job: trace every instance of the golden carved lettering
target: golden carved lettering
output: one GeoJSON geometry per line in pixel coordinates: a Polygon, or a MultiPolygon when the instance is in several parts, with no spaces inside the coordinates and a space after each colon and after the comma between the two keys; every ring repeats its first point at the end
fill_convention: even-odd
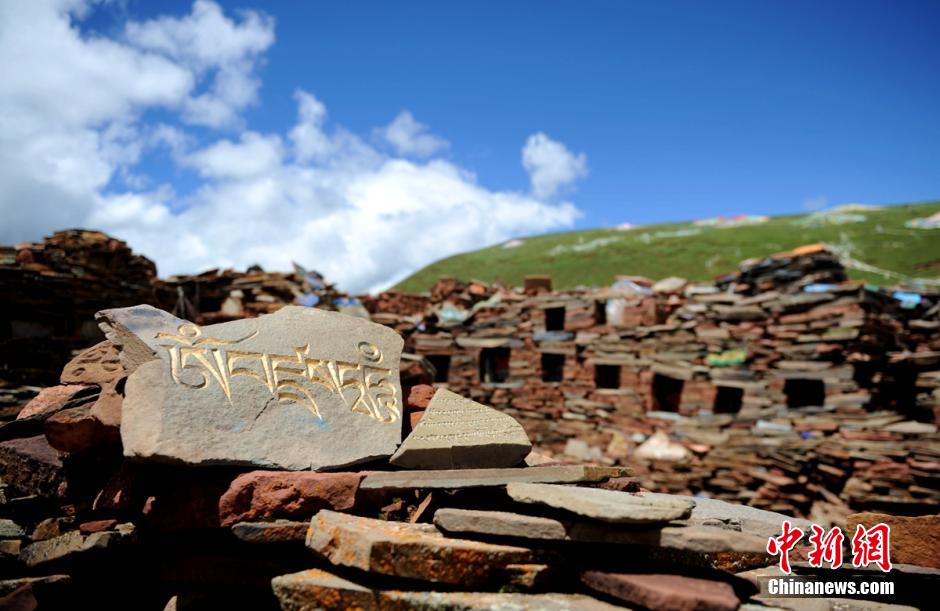
{"type": "Polygon", "coordinates": [[[391,382],[392,370],[380,366],[384,358],[378,347],[366,341],[358,343],[357,350],[365,362],[358,363],[310,357],[310,344],[294,348],[293,356],[241,350],[237,345],[256,336],[257,332],[238,340],[224,340],[202,336],[202,330],[195,324],[187,323],[180,326],[175,334],[161,333],[156,338],[167,342],[159,344],[167,349],[170,358],[171,376],[176,383],[195,389],[207,388],[214,382],[222,391],[229,403],[233,403],[231,379],[239,376],[254,379],[263,386],[280,402],[293,402],[302,405],[323,421],[313,390],[319,386],[338,397],[347,409],[385,423],[394,422],[402,416],[397,387],[391,382]]]}

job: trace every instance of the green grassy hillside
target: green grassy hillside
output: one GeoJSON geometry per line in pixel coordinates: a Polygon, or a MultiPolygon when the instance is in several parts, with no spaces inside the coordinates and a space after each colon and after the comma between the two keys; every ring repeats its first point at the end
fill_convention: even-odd
{"type": "MultiPolygon", "coordinates": [[[[617,274],[643,275],[654,279],[678,275],[694,280],[708,280],[735,269],[741,260],[790,249],[803,244],[821,242],[836,246],[856,260],[909,277],[940,278],[940,229],[917,229],[905,227],[905,221],[928,216],[940,211],[940,200],[927,203],[886,206],[876,210],[851,211],[841,224],[822,222],[818,216],[806,215],[772,217],[767,223],[724,228],[696,226],[688,222],[637,227],[628,230],[600,229],[541,235],[522,239],[521,244],[509,249],[502,244],[446,258],[429,265],[398,284],[396,289],[412,292],[427,291],[440,276],[447,276],[520,285],[526,274],[551,274],[555,288],[608,285],[617,274]]],[[[877,273],[850,270],[851,277],[882,284],[895,284],[899,281],[877,273]]]]}

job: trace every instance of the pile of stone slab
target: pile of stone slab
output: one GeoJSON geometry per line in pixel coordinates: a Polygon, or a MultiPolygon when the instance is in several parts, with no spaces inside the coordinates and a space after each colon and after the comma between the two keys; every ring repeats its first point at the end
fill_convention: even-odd
{"type": "MultiPolygon", "coordinates": [[[[0,430],[0,608],[270,609],[598,609],[624,607],[663,609],[803,608],[788,600],[770,600],[762,589],[776,562],[765,550],[788,516],[718,500],[643,491],[623,466],[555,464],[533,451],[528,435],[514,418],[448,390],[415,385],[405,397],[400,381],[403,338],[382,325],[332,312],[293,306],[256,318],[202,326],[149,306],[102,310],[96,317],[107,340],[80,354],[62,370],[60,384],[43,390],[0,430]]],[[[890,603],[917,604],[938,582],[940,562],[935,553],[936,518],[896,519],[896,578],[908,586],[890,603]]],[[[883,605],[852,601],[857,608],[891,608],[883,605]]],[[[882,516],[856,516],[865,524],[882,516]]]]}

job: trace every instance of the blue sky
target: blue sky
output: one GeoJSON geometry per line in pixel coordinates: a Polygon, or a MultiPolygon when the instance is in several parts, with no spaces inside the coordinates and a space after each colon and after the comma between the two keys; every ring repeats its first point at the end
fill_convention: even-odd
{"type": "Polygon", "coordinates": [[[415,2],[188,1],[88,3],[84,0],[39,0],[4,5],[0,18],[20,26],[0,32],[0,61],[13,68],[0,93],[0,208],[7,219],[0,242],[35,239],[59,227],[94,225],[124,239],[158,262],[162,274],[257,262],[283,269],[296,257],[354,289],[378,288],[437,258],[521,235],[556,230],[691,219],[718,215],[795,213],[825,204],[906,202],[940,198],[940,3],[934,2],[415,2]]]}
{"type": "MultiPolygon", "coordinates": [[[[940,2],[488,2],[459,4],[439,2],[266,2],[262,8],[276,18],[277,43],[268,51],[261,105],[245,113],[250,124],[261,129],[284,129],[293,119],[292,91],[298,86],[313,92],[331,108],[331,116],[354,131],[364,132],[406,109],[452,143],[450,155],[492,189],[523,189],[528,178],[518,162],[518,144],[539,129],[589,157],[590,173],[571,198],[585,213],[578,227],[688,219],[720,214],[801,212],[804,201],[825,197],[830,204],[907,202],[940,197],[940,2]]],[[[188,2],[151,4],[162,12],[186,13],[188,2]]],[[[132,13],[149,7],[131,2],[132,13]]],[[[247,3],[222,2],[233,10],[247,3]]]]}

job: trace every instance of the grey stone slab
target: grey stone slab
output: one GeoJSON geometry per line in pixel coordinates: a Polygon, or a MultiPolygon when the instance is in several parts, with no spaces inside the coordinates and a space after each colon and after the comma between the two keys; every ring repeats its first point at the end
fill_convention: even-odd
{"type": "Polygon", "coordinates": [[[139,366],[156,358],[160,348],[157,336],[162,333],[169,334],[175,333],[180,327],[189,322],[150,305],[138,305],[130,307],[103,310],[96,313],[96,321],[108,340],[121,351],[119,357],[122,368],[129,374],[136,370],[139,366]]]}
{"type": "Polygon", "coordinates": [[[401,440],[402,395],[399,379],[399,363],[403,341],[395,331],[362,319],[311,308],[288,306],[270,315],[201,327],[185,322],[171,332],[161,332],[146,341],[158,347],[158,358],[143,364],[128,378],[122,410],[121,433],[126,457],[192,464],[223,464],[298,470],[340,467],[392,455],[401,440]]]}
{"type": "Polygon", "coordinates": [[[378,598],[382,609],[397,610],[414,609],[460,611],[492,610],[497,611],[597,611],[620,610],[624,607],[609,604],[581,594],[548,593],[542,594],[471,592],[419,592],[387,591],[379,593],[378,598]]]}
{"type": "Polygon", "coordinates": [[[709,526],[670,526],[651,528],[620,528],[607,524],[561,520],[506,512],[441,508],[434,514],[434,524],[447,533],[466,536],[470,534],[591,543],[638,545],[704,553],[725,552],[753,553],[760,554],[765,552],[766,539],[746,534],[709,526]]]}
{"type": "Polygon", "coordinates": [[[445,389],[438,389],[429,403],[423,417],[390,460],[391,464],[410,469],[455,469],[511,467],[520,463],[531,450],[531,444],[523,427],[511,416],[445,389]]]}
{"type": "MultiPolygon", "coordinates": [[[[783,520],[789,520],[793,525],[802,529],[806,532],[810,532],[811,521],[795,518],[778,513],[738,504],[730,503],[721,500],[695,497],[695,507],[686,521],[690,524],[698,524],[738,531],[760,537],[767,538],[780,535],[783,520]]],[[[654,499],[661,498],[676,498],[670,495],[657,493],[646,493],[646,496],[654,499]]]]}
{"type": "Polygon", "coordinates": [[[595,519],[608,522],[641,524],[660,523],[689,517],[696,502],[689,498],[666,495],[660,495],[656,498],[638,494],[592,488],[548,484],[512,483],[507,486],[507,491],[510,497],[519,502],[546,505],[595,519]]]}
{"type": "Polygon", "coordinates": [[[246,543],[263,544],[305,542],[307,531],[309,526],[308,522],[300,522],[284,520],[277,520],[272,522],[240,522],[232,525],[231,529],[236,538],[246,543]]]}
{"type": "Polygon", "coordinates": [[[20,553],[19,560],[29,567],[41,566],[50,562],[74,558],[80,555],[101,551],[112,547],[127,537],[119,532],[110,531],[93,533],[85,537],[78,531],[71,531],[67,533],[54,538],[33,543],[25,547],[20,553]]]}
{"type": "Polygon", "coordinates": [[[508,578],[521,565],[530,566],[539,559],[539,554],[527,548],[444,537],[433,525],[392,522],[321,510],[312,519],[307,538],[307,547],[335,564],[382,574],[471,587],[490,585],[508,578]]]}
{"type": "Polygon", "coordinates": [[[629,469],[616,467],[601,467],[585,465],[552,465],[521,468],[439,470],[387,472],[370,473],[363,479],[360,489],[384,490],[428,489],[450,489],[503,486],[513,482],[537,482],[560,483],[597,482],[616,477],[628,476],[632,473],[629,469]]]}

